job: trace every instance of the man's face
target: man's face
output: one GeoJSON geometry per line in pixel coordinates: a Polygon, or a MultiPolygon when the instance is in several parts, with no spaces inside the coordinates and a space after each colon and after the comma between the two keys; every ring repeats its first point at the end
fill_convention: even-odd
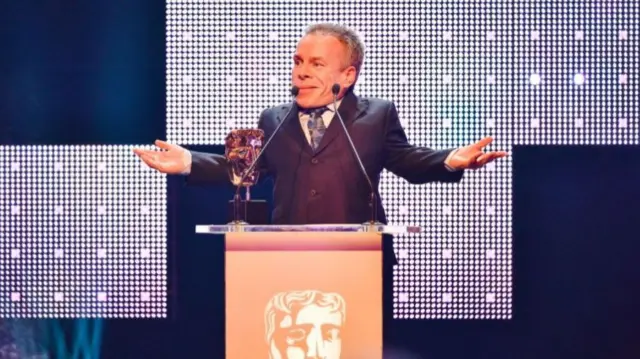
{"type": "Polygon", "coordinates": [[[309,108],[325,106],[333,101],[333,95],[331,91],[333,84],[338,83],[341,87],[341,91],[338,95],[338,99],[342,97],[347,88],[355,82],[356,72],[355,67],[349,66],[348,51],[347,46],[342,43],[334,36],[318,34],[308,34],[301,39],[294,55],[294,64],[292,72],[292,84],[300,88],[296,101],[300,107],[309,108]]]}

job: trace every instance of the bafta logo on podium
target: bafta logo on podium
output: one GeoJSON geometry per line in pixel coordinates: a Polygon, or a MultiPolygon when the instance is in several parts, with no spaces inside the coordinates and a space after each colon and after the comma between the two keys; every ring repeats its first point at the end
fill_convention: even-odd
{"type": "Polygon", "coordinates": [[[315,290],[282,292],[273,296],[267,305],[265,311],[266,340],[268,347],[270,359],[306,359],[310,358],[325,359],[339,359],[342,347],[341,332],[346,316],[346,306],[343,297],[336,293],[327,293],[315,290]]]}

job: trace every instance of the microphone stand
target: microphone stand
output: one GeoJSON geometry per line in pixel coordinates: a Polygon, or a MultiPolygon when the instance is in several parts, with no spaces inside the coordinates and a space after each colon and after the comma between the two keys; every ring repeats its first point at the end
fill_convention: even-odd
{"type": "Polygon", "coordinates": [[[371,192],[370,195],[371,220],[362,224],[368,226],[368,231],[373,232],[378,232],[380,227],[384,225],[381,222],[377,221],[377,198],[375,189],[371,180],[367,173],[359,155],[348,132],[345,124],[337,108],[337,96],[340,91],[341,87],[338,83],[332,86],[334,109],[339,119],[352,151],[363,174],[369,186],[371,192]]]}
{"type": "MultiPolygon", "coordinates": [[[[240,190],[244,181],[253,171],[258,163],[259,160],[279,130],[282,126],[292,110],[295,107],[292,102],[292,105],[287,112],[276,128],[273,133],[268,139],[256,157],[247,170],[244,171],[236,188],[234,199],[234,218],[233,225],[243,225],[248,224],[246,221],[240,220],[239,216],[240,190]]],[[[295,99],[299,92],[299,88],[294,85],[291,89],[291,96],[295,99]]],[[[245,220],[247,215],[246,206],[246,201],[245,204],[245,220]]]]}

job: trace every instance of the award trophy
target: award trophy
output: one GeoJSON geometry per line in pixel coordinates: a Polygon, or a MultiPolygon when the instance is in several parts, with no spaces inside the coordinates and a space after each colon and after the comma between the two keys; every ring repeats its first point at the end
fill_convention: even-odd
{"type": "Polygon", "coordinates": [[[251,200],[250,187],[256,184],[259,178],[259,171],[254,163],[262,148],[264,137],[264,132],[260,129],[238,129],[230,131],[225,140],[225,156],[230,165],[229,177],[236,190],[233,202],[233,221],[228,224],[237,225],[249,224],[241,218],[247,218],[247,203],[251,200]],[[240,209],[241,205],[240,188],[245,187],[244,216],[241,216],[240,209]]]}

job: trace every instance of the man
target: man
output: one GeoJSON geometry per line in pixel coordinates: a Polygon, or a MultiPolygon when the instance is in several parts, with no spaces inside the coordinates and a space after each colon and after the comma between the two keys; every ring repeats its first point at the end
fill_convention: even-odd
{"type": "MultiPolygon", "coordinates": [[[[274,209],[271,220],[275,224],[361,223],[371,220],[369,186],[360,169],[337,117],[333,103],[332,86],[337,83],[340,87],[337,106],[364,166],[377,192],[381,171],[386,169],[412,183],[419,184],[436,181],[445,182],[461,181],[464,169],[478,168],[493,160],[505,156],[505,152],[483,152],[483,148],[491,142],[491,137],[458,149],[439,151],[410,145],[400,123],[395,105],[388,101],[358,97],[353,92],[364,58],[364,48],[357,35],[347,28],[331,24],[320,24],[309,27],[297,46],[293,59],[292,84],[300,89],[294,104],[285,104],[265,110],[260,117],[258,127],[264,131],[266,139],[270,137],[279,123],[285,121],[277,136],[263,154],[259,167],[260,171],[274,178],[274,209]],[[287,118],[282,118],[293,106],[287,118]]],[[[222,155],[190,152],[179,146],[156,140],[156,145],[165,151],[161,152],[137,149],[135,153],[149,166],[163,173],[186,175],[190,183],[224,183],[228,181],[228,163],[222,155]]],[[[386,217],[379,197],[377,200],[378,221],[386,224],[386,217]]]]}

